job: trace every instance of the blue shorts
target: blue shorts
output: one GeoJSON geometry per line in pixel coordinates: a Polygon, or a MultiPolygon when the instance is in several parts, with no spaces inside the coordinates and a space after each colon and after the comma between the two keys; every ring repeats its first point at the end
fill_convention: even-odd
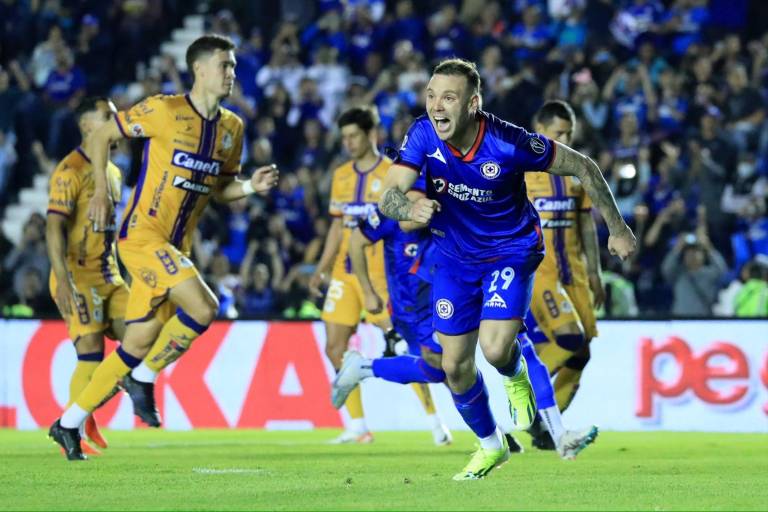
{"type": "Polygon", "coordinates": [[[414,309],[406,314],[393,316],[392,320],[394,329],[407,341],[410,355],[421,356],[421,346],[426,347],[435,353],[442,353],[442,348],[435,340],[433,336],[431,297],[431,284],[422,281],[416,291],[416,305],[414,309]]]}
{"type": "Polygon", "coordinates": [[[478,329],[481,320],[499,320],[524,319],[530,304],[535,271],[543,257],[542,253],[530,252],[521,257],[517,255],[499,259],[489,262],[467,265],[441,257],[436,258],[433,277],[433,326],[436,331],[448,335],[459,335],[478,329]]]}

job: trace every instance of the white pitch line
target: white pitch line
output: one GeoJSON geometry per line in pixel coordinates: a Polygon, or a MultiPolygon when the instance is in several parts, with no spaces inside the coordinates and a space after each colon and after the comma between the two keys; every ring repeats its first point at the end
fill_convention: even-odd
{"type": "Polygon", "coordinates": [[[211,468],[192,468],[193,473],[208,475],[231,474],[268,474],[270,473],[266,470],[258,468],[225,468],[221,469],[211,468]]]}

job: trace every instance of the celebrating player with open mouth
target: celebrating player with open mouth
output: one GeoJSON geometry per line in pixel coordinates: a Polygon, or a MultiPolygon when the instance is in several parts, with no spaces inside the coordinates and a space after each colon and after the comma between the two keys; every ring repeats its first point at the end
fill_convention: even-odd
{"type": "Polygon", "coordinates": [[[535,400],[516,338],[529,306],[534,273],[543,256],[543,243],[538,215],[527,198],[523,175],[527,171],[545,171],[553,174],[577,176],[605,218],[611,235],[608,244],[611,252],[624,259],[635,250],[636,239],[622,218],[598,166],[590,159],[566,146],[506,122],[480,109],[480,78],[474,63],[451,58],[438,64],[427,86],[426,114],[417,119],[408,131],[397,158],[388,173],[379,207],[384,215],[396,219],[428,223],[436,246],[433,288],[433,319],[443,351],[442,365],[458,411],[478,437],[481,445],[461,472],[454,476],[455,480],[479,479],[508,459],[510,450],[491,413],[483,377],[476,369],[474,357],[477,339],[486,358],[503,376],[515,429],[528,429],[536,414],[535,400]],[[412,201],[405,196],[421,172],[426,172],[427,197],[412,201]]]}

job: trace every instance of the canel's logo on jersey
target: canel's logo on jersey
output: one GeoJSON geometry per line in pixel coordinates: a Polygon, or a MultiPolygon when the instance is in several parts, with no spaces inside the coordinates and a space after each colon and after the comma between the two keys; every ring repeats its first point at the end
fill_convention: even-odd
{"type": "Polygon", "coordinates": [[[500,167],[497,163],[493,162],[484,162],[481,167],[481,171],[484,177],[488,179],[493,179],[499,176],[500,172],[500,167]]]}
{"type": "Polygon", "coordinates": [[[372,203],[345,203],[342,208],[342,212],[344,215],[362,218],[369,218],[372,213],[375,215],[376,205],[372,203]]]}
{"type": "Polygon", "coordinates": [[[381,188],[381,181],[378,179],[374,179],[371,183],[371,191],[374,192],[378,192],[381,188]]]}
{"type": "Polygon", "coordinates": [[[553,197],[535,197],[533,204],[537,211],[542,212],[559,212],[572,211],[576,210],[576,199],[572,197],[563,198],[553,197]]]}
{"type": "Polygon", "coordinates": [[[200,155],[176,149],[173,154],[172,161],[173,165],[192,171],[205,173],[216,176],[220,173],[222,162],[200,155]]]}
{"type": "Polygon", "coordinates": [[[411,257],[415,257],[418,253],[418,247],[419,247],[417,243],[410,243],[406,244],[403,250],[405,256],[411,257]]]}

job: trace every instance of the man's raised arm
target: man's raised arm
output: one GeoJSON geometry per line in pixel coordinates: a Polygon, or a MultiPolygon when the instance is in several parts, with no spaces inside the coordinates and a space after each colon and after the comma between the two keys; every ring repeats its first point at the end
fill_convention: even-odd
{"type": "Polygon", "coordinates": [[[411,202],[406,195],[418,177],[418,173],[412,168],[398,164],[394,164],[389,168],[384,185],[384,191],[379,202],[379,209],[386,216],[399,221],[413,221],[427,224],[435,212],[440,210],[439,202],[423,197],[411,202]]]}
{"type": "Polygon", "coordinates": [[[88,218],[93,221],[95,231],[101,231],[105,229],[111,216],[113,204],[106,173],[110,144],[124,138],[116,122],[109,122],[92,132],[85,141],[84,148],[91,161],[94,183],[94,194],[88,205],[88,218]]]}
{"type": "Polygon", "coordinates": [[[558,175],[569,175],[578,177],[585,189],[605,220],[610,232],[608,244],[609,251],[624,260],[636,250],[636,241],[634,235],[621,216],[612,193],[597,164],[590,158],[558,142],[554,142],[556,146],[556,155],[547,172],[558,175]]]}

